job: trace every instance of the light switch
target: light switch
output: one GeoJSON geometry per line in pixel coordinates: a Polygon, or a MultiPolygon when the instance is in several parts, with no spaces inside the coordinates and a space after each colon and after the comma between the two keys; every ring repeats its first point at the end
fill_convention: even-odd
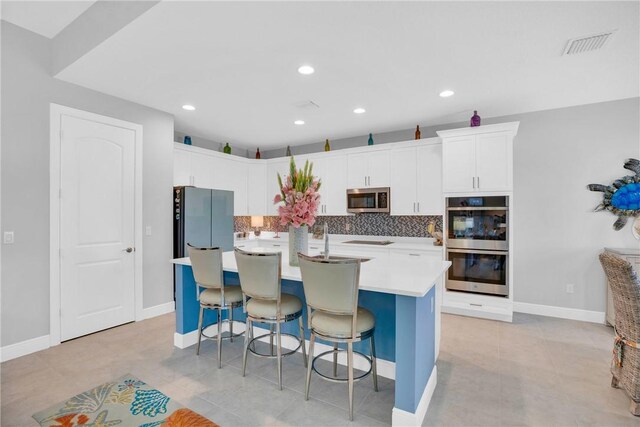
{"type": "Polygon", "coordinates": [[[3,240],[4,244],[13,244],[14,242],[14,232],[12,231],[5,231],[4,233],[3,240]]]}
{"type": "Polygon", "coordinates": [[[151,236],[152,234],[152,227],[150,226],[146,226],[145,229],[145,235],[147,236],[151,236]]]}

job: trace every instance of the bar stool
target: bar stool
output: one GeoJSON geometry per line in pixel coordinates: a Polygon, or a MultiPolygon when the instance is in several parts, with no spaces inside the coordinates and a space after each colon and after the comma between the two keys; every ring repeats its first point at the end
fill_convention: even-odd
{"type": "Polygon", "coordinates": [[[281,252],[265,253],[249,252],[234,248],[235,255],[243,296],[245,310],[247,314],[246,321],[246,330],[250,336],[245,335],[245,340],[243,356],[243,376],[245,376],[248,351],[260,357],[277,358],[277,372],[279,389],[282,390],[282,357],[296,353],[297,349],[302,347],[302,353],[305,366],[307,366],[307,361],[302,313],[303,305],[299,297],[281,292],[281,252]],[[269,335],[271,346],[271,354],[258,353],[255,349],[255,341],[269,335]],[[300,336],[281,333],[281,324],[298,319],[300,336]],[[282,353],[282,335],[290,336],[298,340],[298,345],[295,349],[282,353]],[[270,324],[270,332],[258,337],[253,337],[253,322],[266,323],[270,324]],[[274,334],[277,340],[276,349],[277,354],[273,356],[273,342],[274,334]]]}
{"type": "Polygon", "coordinates": [[[307,305],[308,325],[310,332],[309,354],[312,359],[308,365],[305,387],[305,401],[309,398],[310,381],[312,369],[322,378],[334,382],[347,382],[349,394],[349,418],[353,421],[353,394],[354,383],[373,373],[374,390],[378,392],[374,335],[375,327],[375,317],[370,311],[358,306],[359,279],[361,259],[318,259],[298,253],[305,297],[307,305]],[[347,362],[348,378],[337,377],[337,354],[346,351],[338,349],[338,343],[347,343],[347,362]],[[315,364],[318,359],[327,354],[333,354],[333,376],[325,375],[317,370],[315,364]],[[354,377],[353,360],[354,352],[369,362],[369,370],[358,377],[354,377]],[[316,338],[334,343],[334,348],[314,357],[314,343],[316,338]],[[370,338],[370,356],[353,350],[353,343],[361,341],[370,338]]]}
{"type": "Polygon", "coordinates": [[[211,248],[198,248],[188,244],[188,250],[193,272],[197,287],[197,298],[200,303],[198,330],[199,330],[196,354],[199,355],[201,340],[202,336],[212,339],[217,338],[218,350],[218,368],[221,368],[222,344],[222,339],[228,339],[232,342],[234,337],[242,335],[242,333],[233,334],[233,309],[242,306],[242,292],[240,286],[224,286],[223,281],[222,249],[217,247],[211,248]],[[204,334],[204,329],[211,325],[203,326],[204,311],[209,309],[217,311],[217,337],[210,336],[204,334]],[[229,334],[222,334],[222,323],[229,323],[229,334]],[[222,310],[228,310],[228,320],[222,320],[222,310]],[[200,287],[205,288],[201,293],[200,287]]]}

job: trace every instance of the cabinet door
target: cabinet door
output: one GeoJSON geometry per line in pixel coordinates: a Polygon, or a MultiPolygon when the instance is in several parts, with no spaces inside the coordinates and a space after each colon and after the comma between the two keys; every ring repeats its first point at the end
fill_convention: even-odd
{"type": "MultiPolygon", "coordinates": [[[[444,200],[442,190],[442,144],[435,144],[422,146],[417,148],[417,178],[416,182],[417,194],[417,210],[419,215],[443,215],[444,209],[444,200]]],[[[393,196],[398,193],[394,191],[391,199],[393,204],[393,196]]],[[[393,188],[395,191],[396,187],[394,184],[393,188]]]]}
{"type": "Polygon", "coordinates": [[[321,178],[322,184],[320,189],[321,199],[321,206],[318,212],[319,215],[347,215],[346,206],[347,172],[347,160],[346,156],[333,156],[314,160],[314,174],[321,178]]]}
{"type": "Polygon", "coordinates": [[[347,182],[348,188],[363,188],[368,186],[367,182],[368,161],[367,154],[359,153],[355,154],[349,154],[347,157],[347,182]]]}
{"type": "Polygon", "coordinates": [[[392,194],[391,195],[391,215],[413,215],[417,214],[417,200],[416,196],[417,190],[417,168],[418,166],[416,152],[416,148],[407,148],[391,150],[390,162],[391,166],[390,170],[392,194]]]}
{"type": "Polygon", "coordinates": [[[450,192],[470,192],[475,191],[476,164],[475,141],[475,136],[467,136],[463,137],[444,138],[442,143],[443,151],[443,190],[445,193],[450,192]]]}
{"type": "Polygon", "coordinates": [[[369,178],[368,182],[370,187],[390,187],[390,170],[389,150],[379,151],[368,154],[368,172],[367,174],[369,178]]]}
{"type": "Polygon", "coordinates": [[[233,179],[230,186],[231,189],[234,193],[234,216],[244,216],[248,215],[248,164],[241,161],[231,161],[233,168],[233,170],[230,175],[233,179]]]}
{"type": "Polygon", "coordinates": [[[277,208],[278,206],[273,204],[273,199],[280,191],[277,180],[277,175],[279,172],[283,179],[289,174],[289,158],[280,160],[267,164],[266,189],[267,189],[265,197],[266,209],[266,214],[273,216],[278,215],[277,208]]]}
{"type": "Polygon", "coordinates": [[[248,206],[248,215],[262,216],[267,214],[265,193],[267,192],[266,171],[266,163],[256,161],[249,164],[248,167],[248,188],[247,192],[248,206]]]}
{"type": "Polygon", "coordinates": [[[213,185],[215,184],[214,173],[215,166],[213,157],[197,153],[191,153],[191,174],[193,178],[192,185],[199,188],[206,188],[210,189],[217,188],[213,185]]]}
{"type": "Polygon", "coordinates": [[[173,177],[173,186],[186,186],[191,185],[191,154],[187,151],[178,149],[174,149],[173,177]]]}
{"type": "Polygon", "coordinates": [[[512,141],[510,134],[504,133],[491,133],[476,135],[476,189],[483,191],[504,191],[512,189],[511,177],[512,141]]]}

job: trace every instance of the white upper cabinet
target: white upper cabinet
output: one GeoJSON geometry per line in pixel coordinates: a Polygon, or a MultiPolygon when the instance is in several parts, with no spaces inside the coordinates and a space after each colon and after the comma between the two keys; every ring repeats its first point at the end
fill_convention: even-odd
{"type": "Polygon", "coordinates": [[[213,165],[214,157],[209,155],[193,152],[191,155],[191,185],[201,188],[207,188],[211,189],[214,188],[214,170],[215,166],[213,165]]]}
{"type": "Polygon", "coordinates": [[[314,175],[321,178],[321,183],[320,193],[321,197],[318,209],[318,215],[347,215],[346,206],[347,172],[347,158],[343,155],[334,155],[325,157],[323,154],[322,157],[313,159],[313,171],[314,175]]]}
{"type": "Polygon", "coordinates": [[[260,216],[265,215],[267,211],[266,206],[267,201],[265,196],[267,189],[266,175],[267,173],[267,165],[263,162],[256,162],[248,165],[248,190],[247,194],[248,208],[248,215],[260,216]]]}
{"type": "Polygon", "coordinates": [[[284,180],[285,176],[289,175],[289,156],[269,163],[267,164],[266,181],[266,193],[265,197],[266,209],[265,215],[273,216],[278,215],[277,208],[280,205],[274,205],[273,202],[274,196],[280,192],[280,191],[277,179],[278,172],[284,180]]]}
{"type": "Polygon", "coordinates": [[[417,210],[419,215],[442,215],[444,212],[444,202],[442,186],[442,143],[437,143],[421,146],[417,148],[417,210]]]}
{"type": "Polygon", "coordinates": [[[391,155],[391,215],[417,215],[417,148],[408,148],[392,150],[391,155]]]}
{"type": "Polygon", "coordinates": [[[443,142],[443,193],[494,192],[513,191],[513,140],[518,130],[519,122],[499,124],[453,130],[437,131],[443,142]]]}
{"type": "Polygon", "coordinates": [[[442,145],[438,143],[429,143],[414,147],[391,150],[391,215],[441,215],[443,211],[442,182],[442,145]]]}
{"type": "Polygon", "coordinates": [[[476,163],[476,156],[475,151],[476,147],[475,140],[475,135],[448,139],[443,139],[443,188],[445,192],[464,192],[475,191],[476,163]]]}
{"type": "Polygon", "coordinates": [[[513,161],[512,148],[512,136],[503,132],[497,133],[480,134],[476,138],[476,167],[477,175],[476,188],[481,191],[507,191],[512,189],[512,165],[513,161]]]}
{"type": "Polygon", "coordinates": [[[390,184],[390,173],[389,150],[381,150],[368,153],[354,153],[347,156],[348,162],[347,167],[348,175],[347,180],[348,188],[388,187],[390,184]]]}
{"type": "Polygon", "coordinates": [[[191,153],[188,151],[179,149],[175,149],[174,154],[173,175],[174,179],[173,180],[174,186],[186,186],[191,185],[191,153]]]}

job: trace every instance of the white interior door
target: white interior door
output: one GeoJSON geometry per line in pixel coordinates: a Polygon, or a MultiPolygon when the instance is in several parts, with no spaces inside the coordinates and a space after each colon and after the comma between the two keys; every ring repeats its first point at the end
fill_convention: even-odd
{"type": "Polygon", "coordinates": [[[134,270],[135,266],[133,253],[135,213],[134,199],[135,178],[135,131],[94,121],[63,115],[61,120],[60,173],[60,280],[61,340],[66,340],[132,321],[135,317],[134,270]]]}

